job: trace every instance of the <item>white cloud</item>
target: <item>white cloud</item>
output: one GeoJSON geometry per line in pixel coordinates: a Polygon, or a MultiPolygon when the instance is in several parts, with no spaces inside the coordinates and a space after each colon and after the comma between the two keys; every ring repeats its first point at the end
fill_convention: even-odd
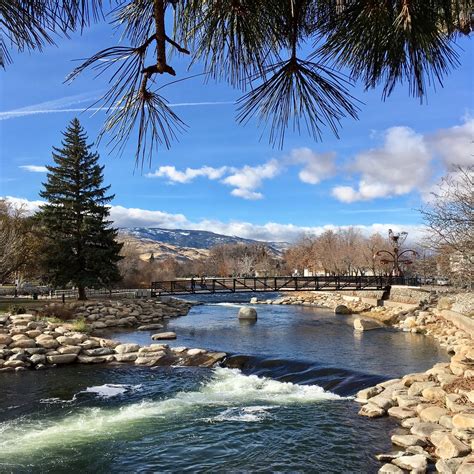
{"type": "Polygon", "coordinates": [[[220,180],[221,183],[232,187],[231,195],[249,200],[258,200],[265,196],[257,190],[263,185],[263,181],[273,179],[289,166],[301,167],[299,178],[302,182],[314,185],[334,175],[336,171],[335,160],[336,156],[334,152],[317,154],[308,148],[297,148],[290,151],[289,155],[278,159],[274,158],[261,165],[252,166],[246,165],[240,168],[225,166],[217,168],[206,166],[199,168],[187,168],[181,172],[174,166],[160,166],[154,173],[148,173],[145,177],[154,178],[166,178],[171,182],[185,184],[192,182],[195,178],[205,177],[211,180],[220,180]]]}
{"type": "Polygon", "coordinates": [[[382,147],[368,150],[357,155],[350,167],[351,171],[361,175],[357,187],[345,186],[338,186],[332,189],[332,195],[341,201],[347,203],[406,194],[414,190],[419,190],[427,187],[431,176],[431,168],[432,156],[422,135],[416,133],[408,127],[391,127],[384,133],[384,142],[382,147]]]}
{"type": "MultiPolygon", "coordinates": [[[[318,235],[327,230],[337,230],[341,228],[348,229],[351,225],[341,226],[329,225],[317,226],[300,226],[289,223],[279,223],[271,222],[260,224],[238,221],[221,222],[223,221],[204,219],[196,222],[190,221],[184,214],[173,214],[157,210],[149,210],[137,208],[129,208],[114,204],[111,208],[111,219],[116,227],[159,227],[173,229],[205,230],[221,234],[266,241],[281,241],[292,242],[305,234],[318,235]]],[[[353,225],[367,235],[378,232],[385,236],[390,228],[397,232],[402,231],[408,231],[412,240],[420,237],[423,230],[422,226],[402,225],[396,223],[384,224],[375,223],[370,225],[353,225]]],[[[20,205],[31,212],[36,212],[43,201],[32,201],[22,198],[7,196],[6,198],[16,205],[20,205]]]]}
{"type": "Polygon", "coordinates": [[[355,189],[350,186],[336,186],[331,191],[333,196],[337,199],[342,202],[349,203],[356,201],[359,197],[358,193],[355,189]]]}
{"type": "Polygon", "coordinates": [[[118,205],[112,205],[110,211],[110,216],[117,227],[137,227],[141,226],[146,227],[152,226],[170,228],[186,228],[189,222],[183,214],[173,214],[155,210],[148,210],[137,208],[128,208],[118,205]]]}
{"type": "Polygon", "coordinates": [[[47,168],[45,166],[31,165],[22,165],[18,167],[26,171],[37,173],[45,173],[47,172],[47,168]]]}
{"type": "Polygon", "coordinates": [[[275,159],[273,159],[262,165],[253,167],[248,165],[234,172],[222,180],[222,183],[226,184],[235,188],[231,193],[232,195],[252,200],[260,199],[264,196],[254,190],[260,187],[264,179],[271,179],[278,175],[282,169],[281,163],[275,159]]]}
{"type": "Polygon", "coordinates": [[[220,180],[221,183],[232,187],[231,195],[249,200],[257,200],[263,198],[263,194],[256,191],[262,184],[263,180],[271,179],[278,175],[283,168],[283,164],[274,158],[262,165],[252,166],[247,165],[241,168],[225,166],[217,168],[206,166],[199,168],[187,168],[182,171],[178,170],[175,166],[160,166],[157,170],[152,173],[148,173],[145,177],[154,178],[166,178],[172,183],[187,184],[200,177],[204,177],[210,180],[220,180]]]}
{"type": "Polygon", "coordinates": [[[433,165],[436,157],[440,158],[443,169],[450,171],[454,165],[474,165],[474,154],[473,150],[474,136],[474,119],[468,116],[464,120],[463,124],[439,130],[433,133],[422,135],[407,127],[393,127],[386,130],[383,134],[384,143],[381,147],[361,152],[354,159],[348,170],[359,176],[359,180],[357,186],[340,185],[332,188],[332,195],[341,202],[349,203],[407,194],[413,191],[419,191],[424,200],[432,189],[433,184],[432,179],[433,165]]]}
{"type": "Polygon", "coordinates": [[[258,192],[253,191],[243,188],[236,188],[231,191],[231,195],[235,196],[236,197],[240,197],[247,200],[258,200],[263,199],[263,194],[258,192]]]}
{"type": "Polygon", "coordinates": [[[448,168],[457,165],[465,166],[474,164],[474,150],[473,146],[474,140],[474,118],[467,117],[462,125],[440,130],[428,136],[427,139],[428,144],[438,153],[448,168]]]}
{"type": "Polygon", "coordinates": [[[146,174],[146,177],[154,178],[165,177],[171,182],[175,182],[183,184],[188,183],[199,177],[206,177],[211,180],[221,179],[227,171],[231,168],[224,166],[219,168],[215,168],[207,166],[200,168],[188,168],[184,171],[177,170],[175,166],[160,166],[155,172],[146,174]]]}
{"type": "Polygon", "coordinates": [[[5,199],[12,203],[15,207],[22,208],[29,213],[33,213],[39,210],[39,207],[45,202],[40,200],[30,200],[11,196],[0,197],[0,198],[5,199]]]}
{"type": "Polygon", "coordinates": [[[299,177],[302,182],[310,184],[317,184],[321,181],[334,175],[336,171],[335,160],[336,154],[332,152],[328,153],[316,153],[308,148],[298,148],[291,150],[291,151],[288,157],[288,163],[294,165],[303,165],[303,169],[299,173],[299,177]]]}

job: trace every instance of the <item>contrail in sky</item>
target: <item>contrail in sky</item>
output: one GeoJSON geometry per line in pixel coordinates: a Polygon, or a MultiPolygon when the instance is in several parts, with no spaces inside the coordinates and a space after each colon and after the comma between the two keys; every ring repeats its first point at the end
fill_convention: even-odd
{"type": "MultiPolygon", "coordinates": [[[[64,108],[70,105],[84,102],[95,99],[87,98],[79,98],[82,96],[73,96],[53,101],[46,102],[32,106],[6,111],[0,111],[0,120],[8,120],[14,118],[19,118],[33,115],[57,113],[80,112],[84,112],[88,111],[95,112],[108,110],[108,107],[90,107],[64,108]]],[[[190,102],[174,103],[166,104],[170,107],[184,107],[234,105],[235,101],[210,101],[208,102],[190,102]]]]}

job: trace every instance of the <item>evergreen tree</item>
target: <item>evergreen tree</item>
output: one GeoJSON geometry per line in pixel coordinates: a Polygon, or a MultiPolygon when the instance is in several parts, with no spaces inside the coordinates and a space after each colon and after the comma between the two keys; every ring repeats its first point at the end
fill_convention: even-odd
{"type": "Polygon", "coordinates": [[[63,286],[72,282],[79,290],[79,299],[86,299],[85,287],[108,287],[120,279],[117,263],[121,258],[119,255],[122,245],[116,241],[117,230],[110,227],[108,203],[115,197],[108,194],[110,186],[103,186],[103,166],[98,165],[99,155],[90,151],[91,145],[87,145],[87,136],[78,119],[73,119],[63,134],[62,148],[53,147],[53,158],[56,166],[48,166],[47,182],[43,183],[44,189],[39,195],[48,202],[42,206],[38,216],[45,232],[45,245],[42,254],[43,264],[49,278],[54,285],[63,286]]]}

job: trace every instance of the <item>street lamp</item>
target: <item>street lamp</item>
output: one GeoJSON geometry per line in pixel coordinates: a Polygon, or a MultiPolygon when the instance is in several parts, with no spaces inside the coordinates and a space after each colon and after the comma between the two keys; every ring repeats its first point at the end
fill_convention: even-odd
{"type": "Polygon", "coordinates": [[[413,263],[413,261],[418,255],[416,251],[411,249],[400,251],[401,246],[405,242],[408,232],[394,233],[390,228],[388,233],[389,241],[392,247],[392,251],[386,250],[379,250],[374,255],[374,259],[379,258],[382,265],[392,264],[392,269],[390,273],[391,276],[400,277],[404,276],[400,265],[409,265],[413,263]]]}

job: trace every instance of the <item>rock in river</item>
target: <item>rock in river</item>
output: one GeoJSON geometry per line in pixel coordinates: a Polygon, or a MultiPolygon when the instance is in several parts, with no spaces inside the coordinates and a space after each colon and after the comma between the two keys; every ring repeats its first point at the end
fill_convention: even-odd
{"type": "Polygon", "coordinates": [[[58,354],[56,355],[48,355],[47,358],[47,362],[51,364],[66,364],[74,362],[77,358],[77,354],[58,354]]]}
{"type": "Polygon", "coordinates": [[[243,307],[239,309],[238,317],[239,319],[250,320],[256,320],[257,318],[257,312],[255,308],[251,307],[243,307]]]}
{"type": "Polygon", "coordinates": [[[163,325],[161,324],[148,324],[137,327],[139,328],[136,329],[140,331],[154,330],[158,330],[163,328],[163,325]]]}
{"type": "Polygon", "coordinates": [[[343,305],[338,305],[334,310],[334,312],[335,314],[348,315],[352,314],[352,312],[347,306],[343,305]]]}
{"type": "Polygon", "coordinates": [[[359,331],[363,331],[382,328],[380,327],[383,327],[383,325],[377,321],[369,319],[359,318],[358,318],[354,320],[354,329],[359,331]]]}
{"type": "Polygon", "coordinates": [[[151,336],[152,339],[155,340],[169,340],[176,339],[176,333],[172,332],[164,332],[162,333],[158,333],[151,336]]]}

